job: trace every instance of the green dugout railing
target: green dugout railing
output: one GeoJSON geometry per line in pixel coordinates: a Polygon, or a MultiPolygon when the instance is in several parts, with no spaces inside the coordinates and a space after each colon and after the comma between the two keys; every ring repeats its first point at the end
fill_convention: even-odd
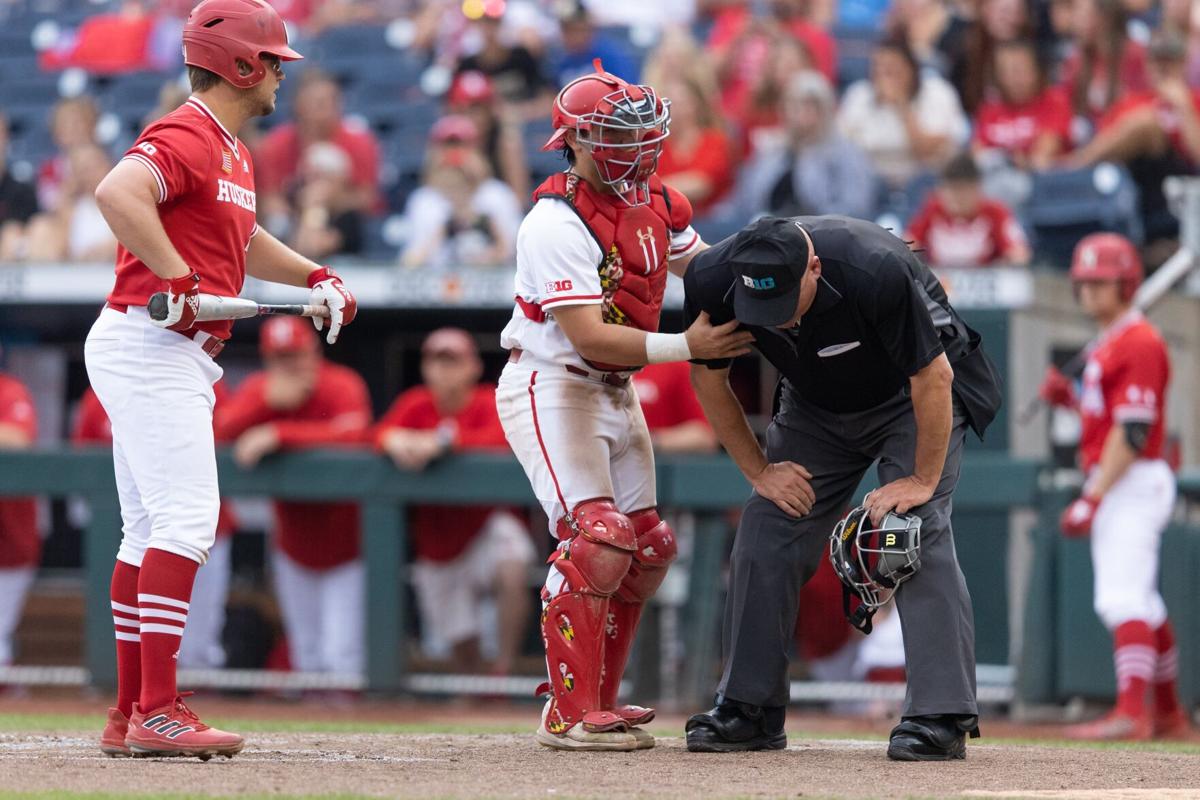
{"type": "MultiPolygon", "coordinates": [[[[268,459],[252,471],[238,468],[226,452],[218,456],[223,496],[264,496],[307,501],[346,500],[361,502],[367,573],[367,687],[375,691],[397,691],[406,669],[401,622],[405,617],[406,506],[411,503],[528,505],[535,502],[523,472],[510,456],[478,454],[448,458],[417,474],[398,471],[387,459],[367,452],[346,450],[301,453],[268,459]]],[[[87,591],[85,661],[94,686],[115,684],[115,660],[108,599],[111,566],[120,540],[120,520],[111,459],[108,449],[0,452],[0,495],[83,496],[93,511],[82,542],[87,591]]],[[[711,690],[712,670],[718,648],[718,621],[723,595],[721,573],[731,532],[725,512],[742,504],[750,492],[745,480],[726,457],[663,457],[656,462],[660,507],[696,513],[697,523],[683,633],[688,655],[686,673],[680,677],[687,692],[702,695],[711,690]]],[[[1007,653],[1007,602],[1003,546],[1009,511],[1036,502],[1038,464],[980,450],[967,452],[955,504],[958,551],[976,600],[981,662],[1005,663],[1007,653]]],[[[873,470],[856,497],[873,485],[873,470]]]]}

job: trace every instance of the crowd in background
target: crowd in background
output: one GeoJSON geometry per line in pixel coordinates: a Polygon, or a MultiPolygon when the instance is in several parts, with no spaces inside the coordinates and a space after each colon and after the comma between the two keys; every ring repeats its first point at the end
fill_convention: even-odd
{"type": "MultiPolygon", "coordinates": [[[[921,246],[935,265],[962,266],[1026,262],[1040,251],[1024,216],[1034,174],[1082,169],[1105,161],[1125,166],[1141,197],[1138,229],[1154,263],[1178,232],[1160,189],[1164,176],[1194,172],[1200,153],[1200,8],[1187,0],[780,0],[674,0],[655,4],[589,0],[330,0],[278,0],[301,48],[363,25],[386,29],[389,46],[368,71],[415,63],[409,95],[356,71],[341,47],[290,65],[281,111],[245,137],[255,155],[261,219],[268,228],[314,259],[363,255],[412,267],[511,264],[520,217],[537,182],[566,163],[539,152],[555,88],[592,69],[593,58],[628,80],[649,82],[671,101],[671,133],[661,157],[660,174],[692,199],[700,230],[711,238],[728,234],[754,214],[842,214],[885,221],[921,246]],[[389,104],[421,125],[372,111],[389,104]]],[[[0,260],[104,261],[115,247],[89,195],[136,129],[101,142],[100,108],[86,90],[55,105],[48,125],[55,152],[37,165],[29,187],[6,171],[0,187],[0,260]]],[[[79,67],[94,79],[157,70],[166,84],[157,107],[139,123],[172,110],[184,97],[176,81],[180,57],[161,43],[174,40],[190,3],[127,0],[41,39],[36,63],[48,75],[79,67]]]]}

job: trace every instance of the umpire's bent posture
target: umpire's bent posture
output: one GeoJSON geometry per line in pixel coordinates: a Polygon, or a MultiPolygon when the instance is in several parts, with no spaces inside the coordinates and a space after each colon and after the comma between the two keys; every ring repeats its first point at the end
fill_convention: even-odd
{"type": "Polygon", "coordinates": [[[783,724],[789,693],[787,670],[800,590],[825,556],[829,534],[869,465],[877,461],[881,486],[864,502],[876,523],[890,509],[921,517],[920,571],[900,587],[896,596],[903,628],[908,684],[902,723],[893,730],[888,755],[901,760],[937,760],[962,756],[966,732],[977,730],[973,615],[969,594],[955,554],[949,517],[967,426],[981,436],[1001,403],[998,378],[975,333],[957,316],[935,276],[902,241],[875,224],[839,216],[763,218],[696,257],[685,275],[686,322],[707,311],[715,325],[735,318],[756,335],[755,346],[781,373],[777,411],[766,435],[764,455],[728,382],[729,360],[693,363],[691,381],[720,440],[755,489],[743,512],[734,544],[724,624],[724,671],[713,710],[691,717],[686,728],[689,751],[724,751],[784,748],[783,724]]]}

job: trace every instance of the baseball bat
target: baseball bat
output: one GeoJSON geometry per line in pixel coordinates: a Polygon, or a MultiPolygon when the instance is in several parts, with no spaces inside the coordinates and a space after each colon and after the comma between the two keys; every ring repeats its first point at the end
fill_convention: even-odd
{"type": "MultiPolygon", "coordinates": [[[[1139,287],[1133,298],[1133,307],[1142,313],[1146,312],[1159,302],[1173,286],[1189,274],[1196,263],[1196,258],[1190,249],[1185,247],[1174,254],[1139,287]]],[[[1059,371],[1071,378],[1082,372],[1093,343],[1089,343],[1075,354],[1059,371]]],[[[1029,423],[1043,405],[1042,397],[1036,396],[1027,402],[1018,417],[1018,424],[1023,426],[1029,423]]]]}
{"type": "MultiPolygon", "coordinates": [[[[235,297],[226,297],[208,294],[200,294],[196,322],[203,322],[221,320],[232,320],[267,315],[286,315],[329,318],[329,308],[323,305],[291,304],[261,304],[252,300],[235,297]]],[[[148,313],[152,321],[161,322],[168,317],[168,294],[162,291],[151,296],[147,306],[148,313]]]]}

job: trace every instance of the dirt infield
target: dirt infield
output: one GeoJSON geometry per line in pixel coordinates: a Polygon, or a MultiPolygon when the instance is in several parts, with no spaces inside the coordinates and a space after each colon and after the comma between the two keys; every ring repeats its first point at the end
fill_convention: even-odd
{"type": "Polygon", "coordinates": [[[539,748],[525,735],[256,733],[251,736],[246,752],[229,761],[110,759],[101,756],[94,743],[95,730],[53,735],[0,733],[0,787],[9,791],[108,792],[126,794],[340,794],[416,798],[551,797],[653,797],[658,798],[737,797],[942,797],[1169,798],[1200,797],[1200,774],[1194,753],[1077,749],[1037,745],[979,745],[971,747],[967,761],[944,764],[898,764],[887,761],[880,740],[802,740],[782,752],[729,755],[688,754],[680,738],[662,738],[656,749],[634,754],[559,753],[539,748]]]}

